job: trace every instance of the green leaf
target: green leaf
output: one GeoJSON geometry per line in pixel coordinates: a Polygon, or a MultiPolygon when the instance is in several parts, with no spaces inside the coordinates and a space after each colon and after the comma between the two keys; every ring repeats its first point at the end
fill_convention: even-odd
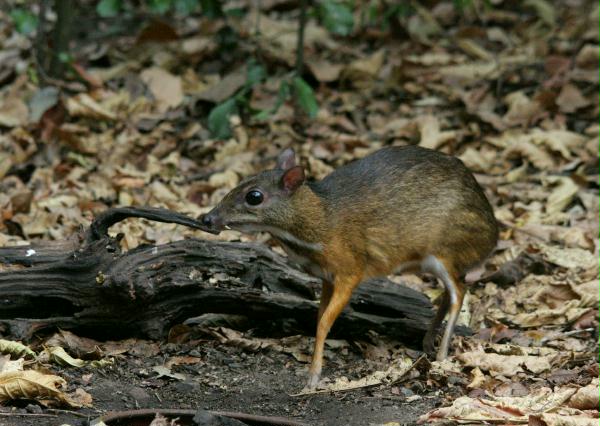
{"type": "Polygon", "coordinates": [[[456,10],[462,13],[466,11],[468,9],[472,8],[473,4],[473,0],[453,0],[454,6],[456,10]]]}
{"type": "Polygon", "coordinates": [[[352,32],[354,25],[354,19],[352,11],[347,4],[331,0],[326,1],[319,2],[318,12],[324,26],[332,33],[342,35],[347,35],[352,32]]]}
{"type": "Polygon", "coordinates": [[[254,60],[250,60],[247,66],[246,87],[249,88],[259,83],[265,79],[266,75],[266,71],[262,65],[258,63],[254,60]]]}
{"type": "Polygon", "coordinates": [[[236,18],[242,18],[247,15],[247,11],[245,8],[239,7],[235,7],[237,8],[230,8],[225,10],[223,13],[229,17],[236,18]]]}
{"type": "Polygon", "coordinates": [[[37,18],[34,14],[27,10],[19,8],[15,8],[10,12],[10,16],[14,22],[16,27],[17,31],[22,34],[28,34],[32,32],[36,29],[37,25],[37,18]]]}
{"type": "Polygon", "coordinates": [[[175,0],[174,5],[175,11],[179,14],[185,16],[191,15],[193,13],[198,9],[200,2],[199,0],[175,0]]]}
{"type": "Polygon", "coordinates": [[[100,16],[105,18],[114,17],[118,14],[121,9],[122,4],[121,0],[101,0],[96,7],[96,11],[100,16]]]}
{"type": "Polygon", "coordinates": [[[295,96],[298,103],[301,108],[306,112],[309,117],[313,118],[317,115],[319,108],[315,96],[314,92],[310,86],[300,77],[295,77],[293,80],[293,84],[295,96]]]}
{"type": "Polygon", "coordinates": [[[231,130],[229,121],[229,117],[237,110],[237,102],[235,98],[231,98],[214,107],[210,112],[208,118],[208,127],[212,137],[219,139],[227,139],[231,134],[231,130]]]}
{"type": "Polygon", "coordinates": [[[200,0],[201,7],[203,15],[210,19],[215,19],[223,16],[223,13],[220,2],[219,0],[200,0]]]}
{"type": "Polygon", "coordinates": [[[149,0],[148,5],[151,11],[158,14],[164,14],[169,11],[170,8],[173,2],[173,0],[149,0]]]}

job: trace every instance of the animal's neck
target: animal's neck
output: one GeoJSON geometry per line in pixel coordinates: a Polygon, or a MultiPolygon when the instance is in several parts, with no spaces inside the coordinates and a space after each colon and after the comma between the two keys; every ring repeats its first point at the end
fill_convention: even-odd
{"type": "Polygon", "coordinates": [[[306,242],[323,244],[321,243],[326,240],[326,215],[322,199],[306,184],[299,188],[291,199],[291,214],[290,221],[283,225],[285,229],[296,237],[306,242]]]}

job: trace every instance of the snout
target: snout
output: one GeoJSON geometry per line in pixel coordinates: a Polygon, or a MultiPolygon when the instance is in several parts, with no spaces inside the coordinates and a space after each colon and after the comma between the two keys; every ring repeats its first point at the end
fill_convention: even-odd
{"type": "Polygon", "coordinates": [[[214,210],[213,210],[205,214],[199,216],[198,219],[201,223],[204,231],[214,234],[219,234],[224,228],[223,220],[216,214],[214,210]]]}

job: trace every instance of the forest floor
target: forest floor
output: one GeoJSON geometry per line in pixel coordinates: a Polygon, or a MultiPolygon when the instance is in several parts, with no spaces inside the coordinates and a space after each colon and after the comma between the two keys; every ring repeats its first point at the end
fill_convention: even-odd
{"type": "MultiPolygon", "coordinates": [[[[439,390],[426,391],[417,385],[414,393],[409,388],[398,393],[398,388],[361,389],[337,394],[322,394],[303,396],[290,396],[300,391],[306,381],[306,366],[292,360],[289,356],[277,352],[248,354],[244,349],[205,342],[196,351],[200,363],[180,369],[178,379],[153,377],[152,367],[162,364],[169,351],[161,350],[153,356],[126,356],[112,367],[99,370],[86,368],[75,371],[56,369],[55,372],[68,380],[71,386],[85,387],[93,395],[94,409],[79,409],[76,413],[47,411],[29,405],[30,414],[45,413],[48,417],[28,416],[0,417],[0,425],[16,426],[59,425],[63,424],[78,425],[86,420],[85,414],[94,419],[107,410],[128,410],[150,407],[231,411],[294,419],[309,425],[325,425],[330,426],[384,424],[414,424],[418,417],[441,403],[443,399],[439,390]],[[405,397],[419,395],[409,402],[405,397]]],[[[356,353],[337,358],[336,365],[325,369],[325,373],[348,374],[362,358],[356,353]]],[[[177,350],[176,354],[188,354],[191,349],[184,347],[177,350]]],[[[21,408],[20,413],[27,413],[27,409],[21,408]]]]}
{"type": "MultiPolygon", "coordinates": [[[[397,360],[413,367],[397,380],[373,386],[296,396],[304,384],[311,337],[274,335],[257,328],[192,329],[185,339],[96,342],[62,331],[23,343],[36,353],[35,359],[5,345],[12,337],[0,332],[0,426],[77,424],[111,410],[146,408],[199,408],[288,417],[313,425],[395,425],[437,421],[575,426],[598,424],[598,213],[599,207],[598,2],[579,0],[561,2],[527,1],[465,2],[433,1],[428,9],[413,1],[407,10],[389,13],[387,2],[370,2],[378,7],[358,6],[345,36],[332,20],[310,18],[306,30],[303,81],[294,78],[298,1],[224,2],[226,19],[195,15],[151,20],[144,16],[123,27],[123,17],[101,18],[78,7],[79,24],[97,28],[97,37],[79,31],[73,41],[71,62],[61,79],[48,77],[43,70],[49,47],[42,37],[20,32],[9,15],[0,10],[0,247],[31,242],[67,239],[105,208],[128,205],[164,207],[195,217],[208,210],[245,177],[272,166],[280,150],[293,146],[310,179],[320,179],[338,167],[387,145],[417,144],[457,156],[473,171],[493,206],[501,229],[499,245],[487,262],[466,276],[471,289],[459,322],[472,328],[474,336],[453,338],[453,356],[443,363],[423,361],[417,349],[370,334],[358,341],[328,340],[324,377],[352,381],[386,369],[397,360]],[[62,347],[74,359],[43,356],[48,348],[62,347]],[[43,374],[26,380],[32,370],[43,374]]],[[[189,237],[274,244],[267,234],[248,236],[230,230],[215,236],[169,224],[127,219],[110,229],[121,234],[124,251],[145,243],[158,244],[189,237]]],[[[406,276],[398,279],[435,300],[441,290],[429,278],[406,276]]]]}

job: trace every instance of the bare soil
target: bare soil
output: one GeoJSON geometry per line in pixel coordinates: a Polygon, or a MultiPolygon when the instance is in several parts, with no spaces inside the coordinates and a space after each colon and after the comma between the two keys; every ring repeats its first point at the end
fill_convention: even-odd
{"type": "MultiPolygon", "coordinates": [[[[416,424],[419,416],[442,402],[440,389],[429,388],[420,380],[395,385],[366,388],[334,394],[319,394],[304,396],[290,396],[299,391],[304,384],[307,366],[288,355],[272,351],[250,353],[240,348],[221,344],[215,341],[206,341],[195,347],[170,344],[162,345],[158,355],[148,357],[131,355],[117,357],[113,366],[99,369],[59,369],[56,373],[67,379],[71,388],[80,387],[92,395],[94,408],[73,412],[42,409],[37,405],[23,403],[21,407],[2,414],[0,421],[1,426],[34,426],[82,425],[108,411],[153,408],[200,409],[241,412],[269,416],[278,416],[293,419],[317,426],[364,425],[378,425],[393,422],[403,425],[416,424]],[[198,356],[203,360],[196,364],[173,367],[172,371],[186,375],[184,380],[166,377],[158,378],[152,367],[162,365],[171,356],[198,356]]],[[[355,351],[335,351],[324,371],[324,376],[341,376],[354,377],[373,367],[355,351]]]]}

